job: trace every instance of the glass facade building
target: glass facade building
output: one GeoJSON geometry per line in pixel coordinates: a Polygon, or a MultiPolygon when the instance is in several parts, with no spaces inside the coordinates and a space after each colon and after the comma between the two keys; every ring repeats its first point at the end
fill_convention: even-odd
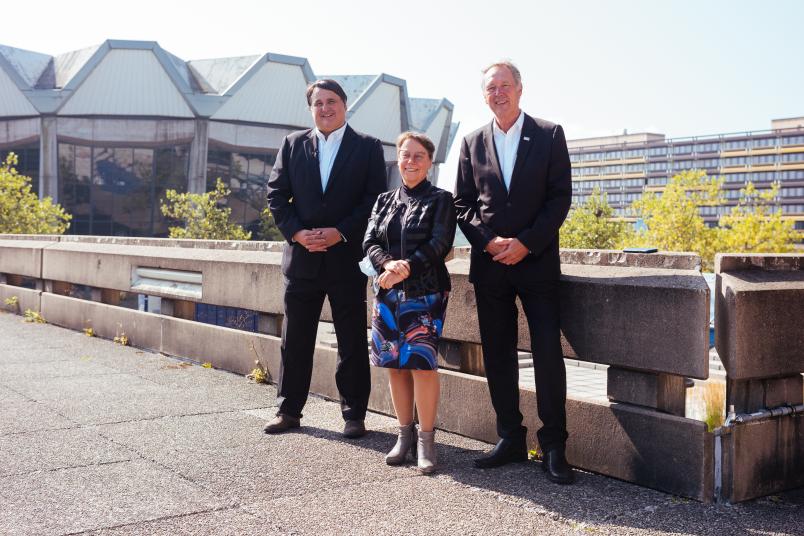
{"type": "MultiPolygon", "coordinates": [[[[68,233],[76,234],[166,237],[172,224],[160,212],[167,191],[202,193],[214,189],[217,177],[232,191],[224,203],[232,210],[230,219],[252,232],[252,238],[260,239],[260,217],[266,206],[266,186],[284,136],[313,125],[306,99],[306,87],[316,79],[307,59],[273,54],[185,61],[164,50],[155,42],[110,40],[96,46],[55,56],[0,45],[0,158],[12,151],[18,155],[17,171],[31,177],[34,191],[61,204],[73,216],[68,233]]],[[[335,76],[348,96],[347,120],[353,128],[380,139],[389,171],[395,170],[395,137],[410,129],[425,133],[436,143],[435,170],[444,161],[458,126],[452,122],[452,105],[448,100],[409,98],[405,81],[386,74],[366,76],[347,75],[335,76]]],[[[398,177],[389,172],[389,187],[398,177]]]]}

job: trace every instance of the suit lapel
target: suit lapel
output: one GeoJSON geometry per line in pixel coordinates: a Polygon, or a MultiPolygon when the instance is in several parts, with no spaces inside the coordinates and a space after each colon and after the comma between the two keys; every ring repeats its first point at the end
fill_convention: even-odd
{"type": "Polygon", "coordinates": [[[351,128],[347,125],[337,154],[331,170],[325,194],[333,188],[333,183],[339,179],[342,170],[350,154],[356,145],[357,136],[351,128]]]}
{"type": "Polygon", "coordinates": [[[500,186],[505,190],[505,185],[501,169],[501,167],[494,142],[493,127],[494,118],[492,121],[484,130],[484,143],[488,157],[500,186]]]}
{"type": "Polygon", "coordinates": [[[314,128],[307,137],[304,143],[305,156],[307,169],[307,176],[310,177],[315,184],[314,188],[323,196],[322,185],[318,155],[317,140],[314,128]]]}
{"type": "Polygon", "coordinates": [[[525,163],[531,149],[536,142],[535,131],[535,122],[526,113],[525,115],[522,130],[518,146],[517,154],[509,188],[509,192],[512,190],[525,163]]]}

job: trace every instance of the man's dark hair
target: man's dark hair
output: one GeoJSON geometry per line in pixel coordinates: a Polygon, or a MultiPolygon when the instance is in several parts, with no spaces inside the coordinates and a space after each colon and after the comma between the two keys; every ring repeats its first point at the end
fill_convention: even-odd
{"type": "Polygon", "coordinates": [[[312,105],[311,98],[312,100],[312,94],[315,88],[317,88],[331,91],[337,94],[346,106],[347,97],[345,92],[337,81],[330,79],[318,79],[307,87],[306,95],[308,106],[312,105]]]}

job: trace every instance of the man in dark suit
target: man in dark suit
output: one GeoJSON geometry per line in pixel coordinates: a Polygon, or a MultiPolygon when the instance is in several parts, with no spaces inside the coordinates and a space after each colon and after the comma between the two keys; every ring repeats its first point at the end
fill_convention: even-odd
{"type": "Polygon", "coordinates": [[[571,204],[571,168],[564,133],[560,126],[524,114],[519,107],[522,88],[520,72],[511,62],[499,62],[483,70],[483,89],[486,102],[494,116],[492,122],[465,137],[462,144],[457,178],[455,202],[460,227],[472,246],[469,278],[475,290],[484,362],[492,403],[496,413],[499,441],[491,452],[475,460],[476,467],[489,468],[527,459],[526,432],[519,406],[516,296],[520,299],[528,322],[536,381],[538,415],[544,426],[536,433],[544,455],[542,466],[551,482],[572,483],[573,474],[564,457],[566,438],[566,374],[560,341],[558,288],[560,272],[558,234],[571,204]]]}
{"type": "Polygon", "coordinates": [[[329,299],[338,345],[336,383],[340,394],[345,437],[356,438],[365,434],[364,420],[370,391],[370,375],[367,346],[366,315],[366,276],[361,273],[358,264],[363,256],[362,242],[370,212],[377,196],[386,190],[386,172],[383,149],[379,140],[356,132],[346,124],[346,94],[336,80],[317,80],[307,88],[307,98],[316,128],[292,133],[284,139],[268,182],[268,207],[287,242],[283,250],[282,267],[286,286],[284,295],[285,317],[282,333],[281,365],[278,381],[278,409],[276,417],[265,426],[265,433],[280,433],[299,426],[310,385],[317,328],[325,296],[329,299]]]}

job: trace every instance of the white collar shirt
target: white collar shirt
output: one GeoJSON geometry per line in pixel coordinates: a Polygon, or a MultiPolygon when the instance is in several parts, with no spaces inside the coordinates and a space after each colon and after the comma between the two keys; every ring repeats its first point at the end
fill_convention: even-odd
{"type": "Polygon", "coordinates": [[[329,180],[333,165],[344,135],[346,127],[346,122],[342,127],[332,132],[325,138],[323,134],[316,128],[315,132],[318,142],[317,146],[319,166],[322,185],[322,191],[325,191],[329,180]]]}
{"type": "Polygon", "coordinates": [[[496,119],[493,120],[493,132],[494,142],[502,173],[506,189],[510,189],[510,185],[524,121],[524,112],[520,111],[519,117],[513,125],[505,133],[498,125],[496,119]]]}

